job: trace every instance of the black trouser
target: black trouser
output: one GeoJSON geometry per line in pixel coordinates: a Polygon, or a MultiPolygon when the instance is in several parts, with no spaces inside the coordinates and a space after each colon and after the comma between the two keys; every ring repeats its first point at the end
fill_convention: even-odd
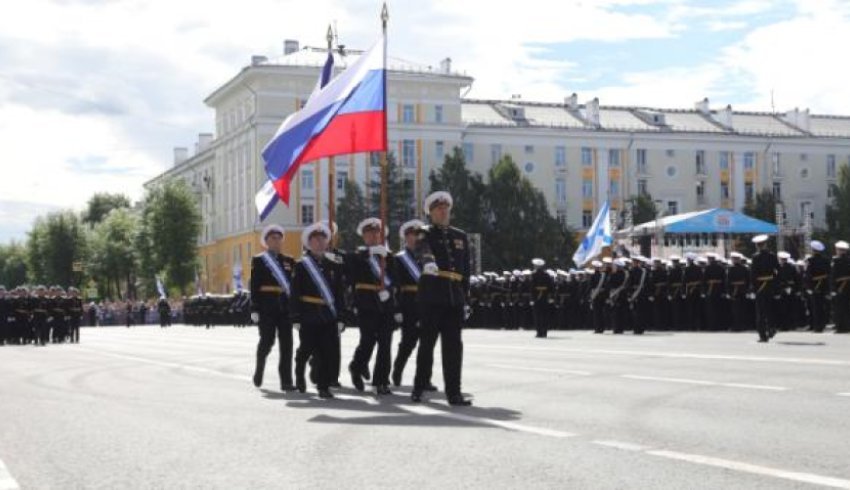
{"type": "Polygon", "coordinates": [[[257,348],[256,356],[257,370],[261,372],[264,370],[266,359],[275,342],[275,336],[277,335],[280,356],[278,370],[281,384],[292,385],[292,358],[293,352],[292,326],[285,313],[267,313],[261,312],[258,329],[260,338],[257,348]]]}
{"type": "Polygon", "coordinates": [[[732,322],[731,327],[731,331],[742,331],[747,330],[750,317],[749,312],[749,300],[743,295],[738,296],[733,296],[730,300],[732,322]]]}
{"type": "Polygon", "coordinates": [[[537,300],[533,306],[533,312],[534,322],[538,338],[539,337],[546,337],[548,332],[549,326],[550,316],[549,314],[550,306],[546,300],[537,300]]]}
{"type": "Polygon", "coordinates": [[[723,298],[718,294],[715,293],[707,295],[704,299],[704,309],[705,329],[711,331],[719,331],[723,327],[722,310],[723,298]]]}
{"type": "Polygon", "coordinates": [[[372,380],[372,386],[389,385],[390,370],[392,361],[391,356],[392,329],[391,319],[387,313],[374,311],[358,311],[358,324],[360,332],[360,338],[359,343],[355,350],[351,367],[356,373],[368,372],[368,364],[377,343],[377,351],[372,380]]]}
{"type": "Polygon", "coordinates": [[[655,296],[652,303],[653,317],[653,327],[657,330],[669,330],[669,325],[670,301],[668,301],[666,296],[655,296]]]}
{"type": "Polygon", "coordinates": [[[638,334],[642,334],[649,328],[652,316],[652,306],[647,297],[645,296],[638,296],[633,303],[632,318],[634,333],[638,334]]]}
{"type": "Polygon", "coordinates": [[[814,291],[810,297],[810,313],[811,311],[810,321],[811,329],[816,332],[822,332],[824,329],[828,321],[827,300],[824,294],[820,292],[814,291]]]}
{"type": "Polygon", "coordinates": [[[41,345],[45,345],[49,340],[49,336],[50,328],[46,318],[38,317],[34,317],[32,322],[34,335],[35,343],[41,345]]]}
{"type": "Polygon", "coordinates": [[[463,350],[461,331],[461,324],[463,316],[463,305],[456,306],[435,304],[428,304],[422,306],[420,340],[417,355],[417,366],[413,390],[422,391],[430,384],[432,375],[434,350],[438,335],[441,341],[442,363],[446,397],[461,396],[461,377],[463,350]]]}
{"type": "Polygon", "coordinates": [[[315,372],[316,383],[319,390],[327,390],[333,377],[332,371],[335,343],[338,343],[339,333],[335,322],[327,323],[302,323],[298,333],[300,342],[295,359],[295,371],[297,380],[303,379],[307,361],[312,357],[314,361],[313,368],[315,372]]]}
{"type": "Polygon", "coordinates": [[[78,317],[72,317],[69,323],[69,331],[70,341],[74,343],[79,343],[80,335],[80,325],[81,319],[78,317]]]}
{"type": "Polygon", "coordinates": [[[835,325],[835,329],[836,333],[850,333],[850,295],[842,292],[835,296],[832,301],[832,308],[835,325]]]}
{"type": "Polygon", "coordinates": [[[395,361],[394,362],[393,370],[398,373],[400,377],[403,372],[409,358],[418,343],[420,335],[418,323],[418,317],[415,305],[402,308],[403,318],[401,332],[401,339],[399,343],[395,361]]]}
{"type": "Polygon", "coordinates": [[[768,340],[772,331],[774,330],[773,319],[774,300],[771,294],[767,292],[761,292],[756,294],[756,328],[760,340],[768,340]]]}
{"type": "Polygon", "coordinates": [[[606,316],[605,312],[607,308],[606,302],[600,295],[596,299],[592,300],[591,304],[592,312],[591,310],[592,323],[595,333],[603,333],[605,329],[606,316]]]}

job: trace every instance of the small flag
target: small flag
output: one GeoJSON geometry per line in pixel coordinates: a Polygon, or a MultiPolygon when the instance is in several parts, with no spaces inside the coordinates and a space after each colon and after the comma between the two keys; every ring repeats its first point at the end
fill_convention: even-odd
{"type": "Polygon", "coordinates": [[[167,293],[163,283],[159,276],[156,276],[156,284],[157,290],[161,298],[163,298],[167,297],[167,293]]]}
{"type": "Polygon", "coordinates": [[[601,253],[602,249],[606,246],[610,246],[613,242],[613,237],[611,232],[610,211],[609,204],[607,200],[603,205],[587,234],[576,251],[573,256],[573,261],[580,267],[601,253]]]}

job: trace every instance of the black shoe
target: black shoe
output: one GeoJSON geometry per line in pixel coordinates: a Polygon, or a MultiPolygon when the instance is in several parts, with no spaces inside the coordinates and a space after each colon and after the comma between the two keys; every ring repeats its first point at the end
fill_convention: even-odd
{"type": "Polygon", "coordinates": [[[261,387],[263,380],[263,372],[261,369],[257,369],[254,374],[253,377],[253,382],[254,386],[258,388],[261,387]]]}
{"type": "Polygon", "coordinates": [[[333,381],[329,383],[329,387],[334,388],[341,388],[341,383],[340,385],[339,381],[333,381]]]}
{"type": "Polygon", "coordinates": [[[318,394],[319,398],[326,399],[333,399],[334,395],[327,389],[319,389],[318,394]]]}
{"type": "Polygon", "coordinates": [[[365,387],[362,379],[360,374],[355,371],[351,366],[349,369],[353,386],[359,391],[364,391],[365,387]]]}
{"type": "Polygon", "coordinates": [[[769,333],[769,338],[773,338],[776,335],[777,331],[775,330],[771,330],[769,333]]]}
{"type": "Polygon", "coordinates": [[[394,369],[391,376],[393,385],[397,387],[401,386],[402,377],[402,373],[399,369],[394,369]]]}
{"type": "Polygon", "coordinates": [[[472,401],[468,399],[464,398],[460,395],[456,395],[448,398],[449,405],[456,406],[472,406],[472,401]]]}
{"type": "Polygon", "coordinates": [[[380,385],[376,387],[376,393],[379,395],[392,395],[392,391],[390,389],[388,385],[380,385]]]}
{"type": "Polygon", "coordinates": [[[305,393],[306,391],[306,383],[304,379],[302,374],[302,376],[297,376],[296,381],[296,389],[301,393],[305,393]]]}
{"type": "Polygon", "coordinates": [[[370,380],[370,374],[368,368],[369,367],[367,367],[360,372],[361,376],[366,380],[370,380]]]}
{"type": "Polygon", "coordinates": [[[434,392],[438,391],[438,388],[434,385],[430,383],[423,387],[423,391],[434,392]]]}
{"type": "Polygon", "coordinates": [[[760,343],[767,343],[768,341],[768,339],[766,338],[761,338],[757,341],[760,343]]]}
{"type": "Polygon", "coordinates": [[[422,401],[422,392],[419,390],[414,390],[411,394],[411,401],[415,403],[421,403],[422,401]]]}
{"type": "Polygon", "coordinates": [[[281,391],[287,392],[288,391],[294,391],[298,388],[294,385],[290,382],[291,383],[281,383],[281,391]]]}
{"type": "Polygon", "coordinates": [[[308,376],[312,384],[317,384],[316,371],[311,365],[310,370],[308,376]]]}

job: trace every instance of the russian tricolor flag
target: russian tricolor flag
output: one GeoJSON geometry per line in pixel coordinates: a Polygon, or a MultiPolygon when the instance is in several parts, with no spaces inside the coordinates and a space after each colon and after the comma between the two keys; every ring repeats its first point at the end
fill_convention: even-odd
{"type": "Polygon", "coordinates": [[[386,101],[385,40],[383,36],[353,64],[307,101],[305,107],[285,120],[263,151],[266,171],[279,197],[288,204],[289,200],[290,182],[301,164],[329,156],[376,151],[386,151],[386,101]]]}

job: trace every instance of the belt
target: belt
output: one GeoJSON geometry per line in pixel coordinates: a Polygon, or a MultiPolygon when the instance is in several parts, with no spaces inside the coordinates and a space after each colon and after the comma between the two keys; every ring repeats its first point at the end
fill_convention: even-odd
{"type": "Polygon", "coordinates": [[[379,285],[367,283],[356,283],[355,286],[355,290],[362,291],[372,291],[376,292],[381,290],[382,289],[379,285]]]}
{"type": "Polygon", "coordinates": [[[828,274],[821,274],[823,275],[813,276],[812,279],[813,280],[819,281],[827,278],[828,276],[828,274]]]}
{"type": "Polygon", "coordinates": [[[760,276],[756,278],[756,280],[761,281],[768,281],[774,279],[774,276],[770,275],[772,276],[760,276]]]}
{"type": "Polygon", "coordinates": [[[544,291],[548,290],[548,287],[544,286],[540,287],[535,287],[535,290],[540,291],[544,291]]]}
{"type": "Polygon", "coordinates": [[[43,309],[33,309],[32,311],[35,313],[47,313],[47,310],[43,309]]]}
{"type": "Polygon", "coordinates": [[[463,275],[452,271],[443,271],[441,270],[437,272],[438,277],[451,280],[451,281],[462,282],[463,280],[463,275]]]}
{"type": "Polygon", "coordinates": [[[730,284],[737,286],[743,285],[747,282],[745,281],[734,281],[730,284]]]}
{"type": "Polygon", "coordinates": [[[844,277],[837,278],[836,277],[835,282],[845,282],[849,280],[850,280],[850,276],[842,276],[844,277]]]}
{"type": "Polygon", "coordinates": [[[300,301],[307,303],[319,305],[326,305],[327,303],[321,298],[313,296],[301,296],[300,301]]]}
{"type": "Polygon", "coordinates": [[[400,288],[401,292],[406,293],[417,293],[418,291],[418,286],[416,285],[405,285],[400,288]]]}
{"type": "Polygon", "coordinates": [[[278,286],[271,286],[265,285],[267,286],[260,286],[259,291],[265,293],[277,293],[279,294],[283,292],[283,291],[282,287],[278,286]]]}
{"type": "Polygon", "coordinates": [[[708,283],[711,284],[718,284],[724,281],[720,280],[709,280],[708,283]]]}

